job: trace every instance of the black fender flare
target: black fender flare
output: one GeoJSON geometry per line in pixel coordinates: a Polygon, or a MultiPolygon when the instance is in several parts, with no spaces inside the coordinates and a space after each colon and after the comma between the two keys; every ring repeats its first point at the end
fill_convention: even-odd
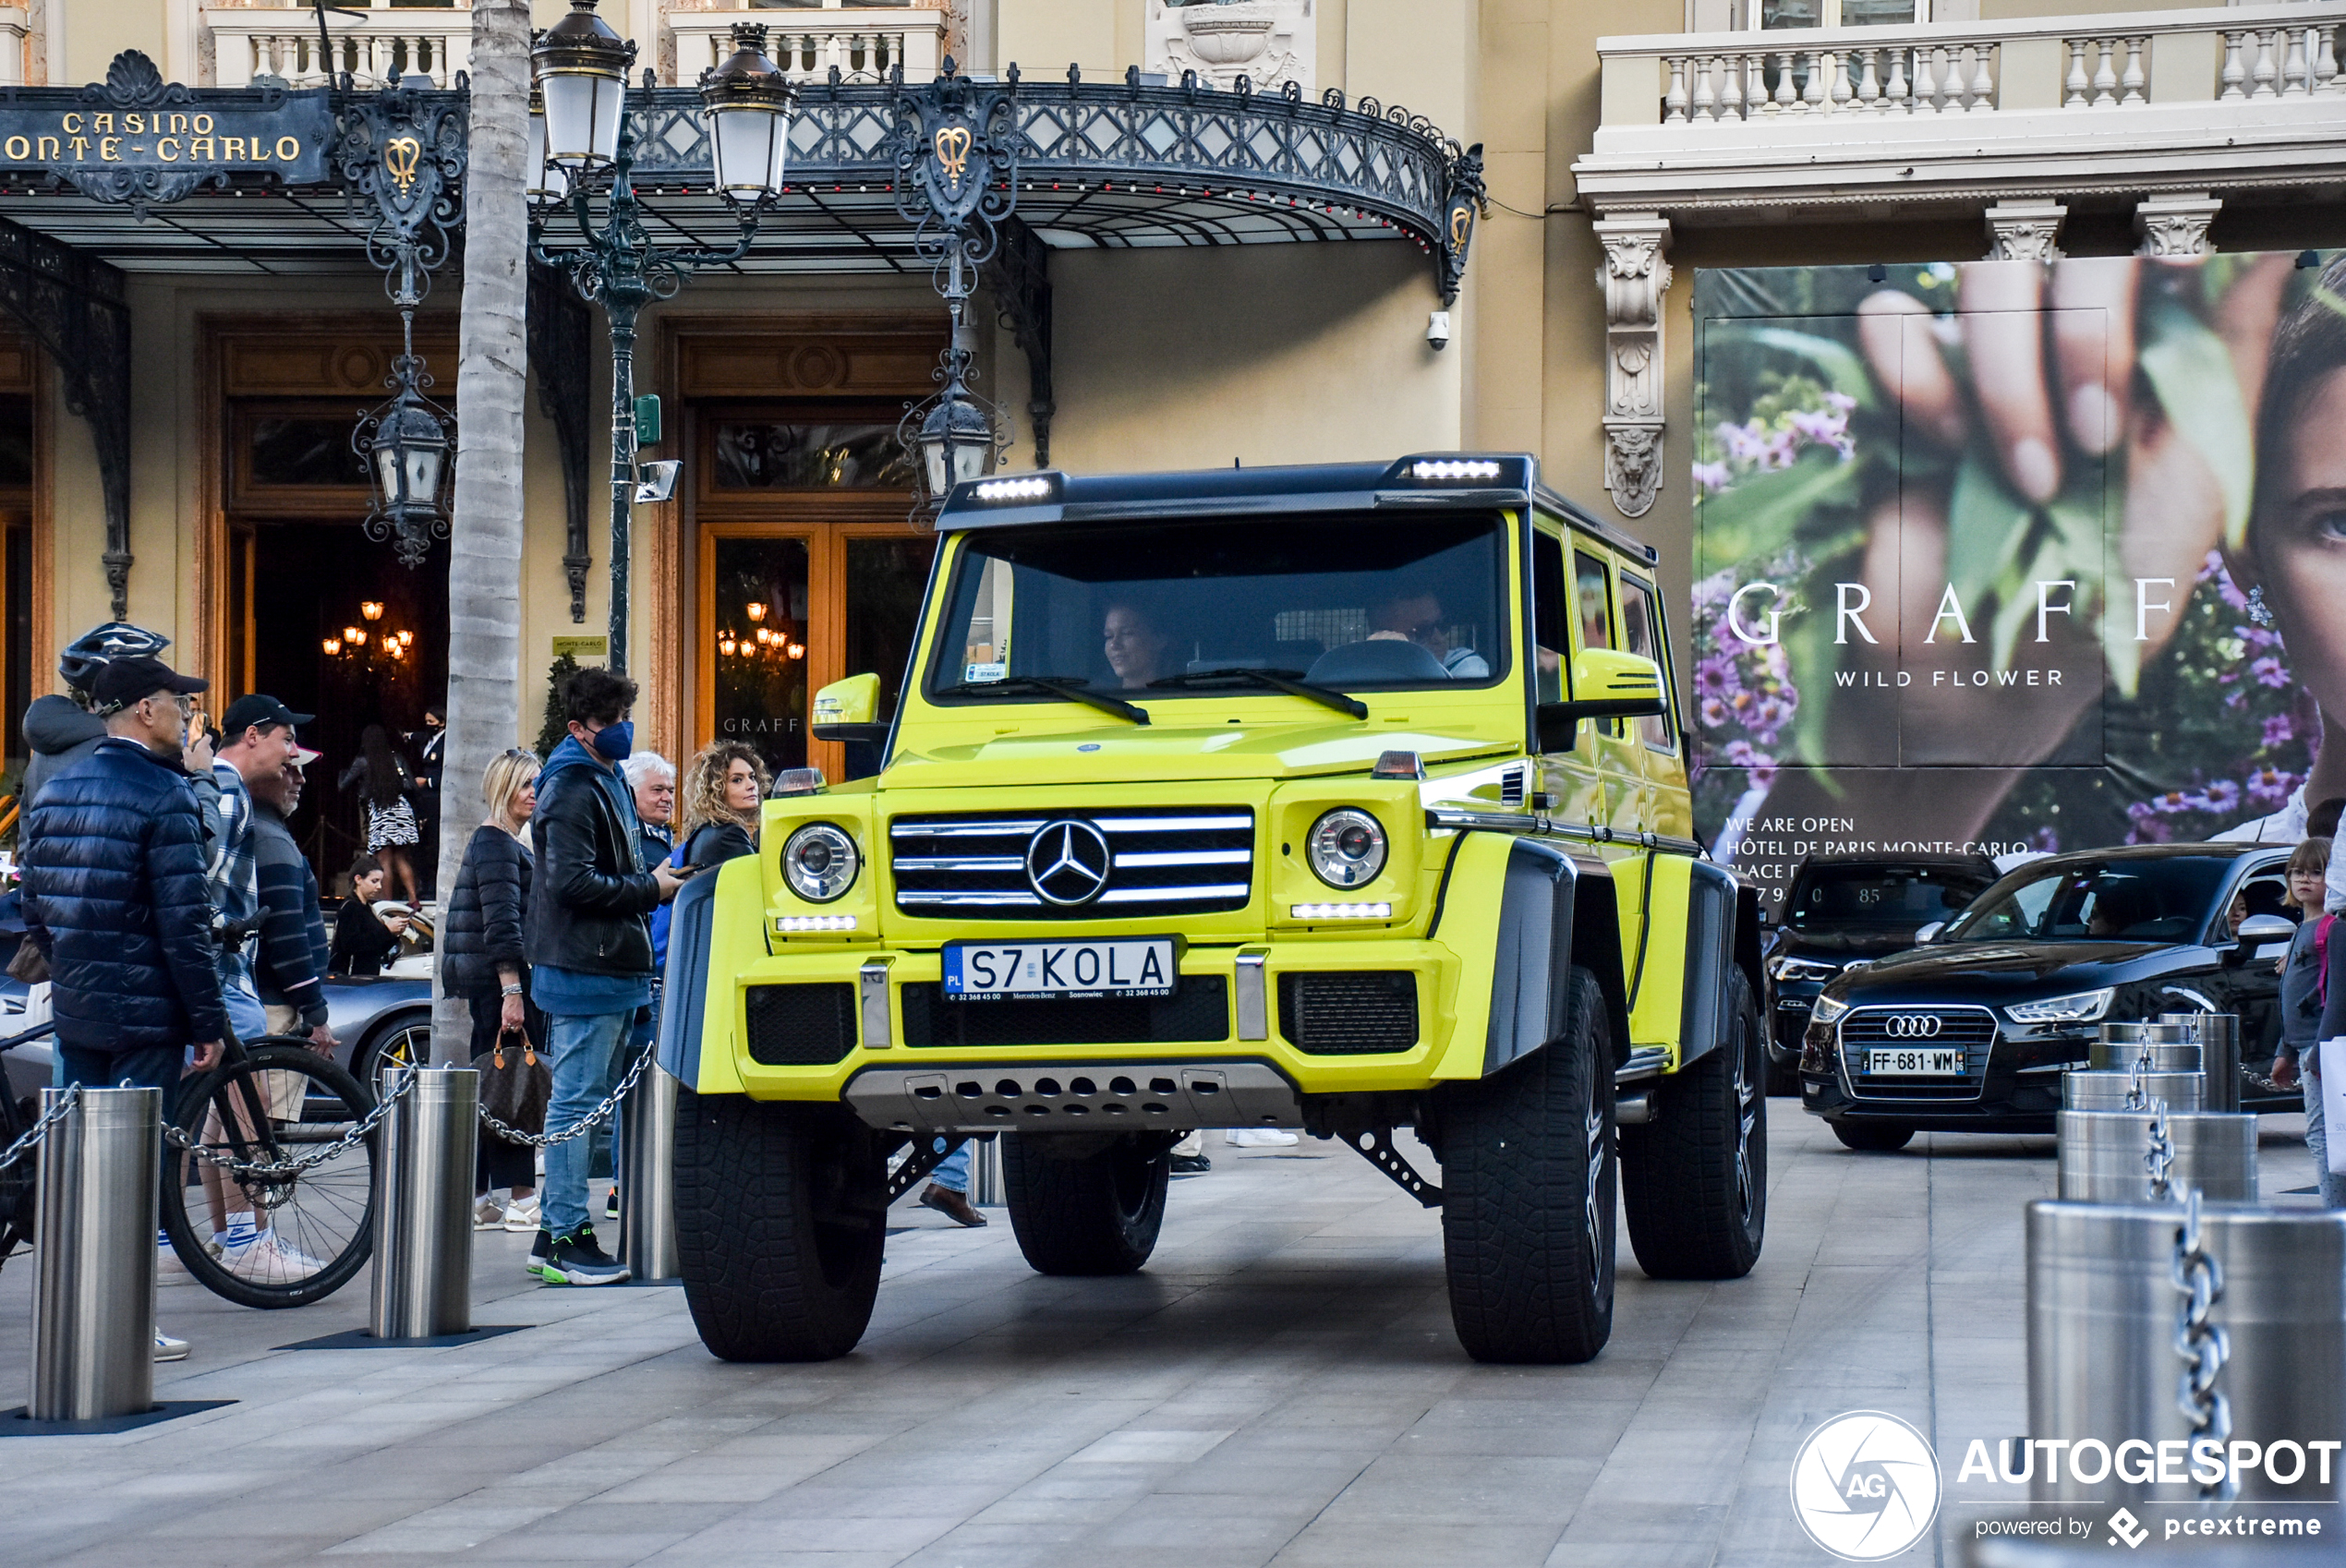
{"type": "Polygon", "coordinates": [[[1524,838],[1512,840],[1504,877],[1483,1070],[1486,1077],[1554,1041],[1566,1032],[1569,1002],[1569,971],[1576,964],[1595,974],[1604,999],[1616,1068],[1627,1058],[1629,1035],[1617,903],[1611,871],[1601,862],[1578,859],[1550,843],[1524,838]]]}
{"type": "Polygon", "coordinates": [[[659,1065],[690,1090],[697,1088],[709,956],[719,876],[711,874],[689,878],[672,899],[668,947],[656,1045],[659,1065]]]}
{"type": "Polygon", "coordinates": [[[1759,995],[1759,927],[1756,889],[1741,887],[1732,871],[1708,859],[1690,862],[1684,963],[1679,1058],[1681,1067],[1709,1054],[1725,1038],[1730,1021],[1724,1015],[1730,968],[1742,967],[1752,980],[1754,996],[1759,995]]]}

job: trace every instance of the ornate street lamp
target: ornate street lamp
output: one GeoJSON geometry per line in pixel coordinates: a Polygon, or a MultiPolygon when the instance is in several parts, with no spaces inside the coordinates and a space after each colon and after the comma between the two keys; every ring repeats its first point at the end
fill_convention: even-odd
{"type": "Polygon", "coordinates": [[[451,422],[445,411],[423,393],[432,380],[412,351],[412,314],[405,321],[410,350],[394,359],[390,380],[395,394],[389,404],[363,416],[353,433],[353,446],[367,462],[374,490],[374,504],[364,525],[369,538],[392,541],[398,562],[412,569],[420,566],[433,540],[448,534],[448,515],[443,482],[450,476],[451,422]]]}
{"type": "Polygon", "coordinates": [[[559,193],[550,169],[532,196],[531,248],[535,260],[567,273],[581,297],[602,305],[609,323],[613,360],[610,669],[625,671],[631,509],[637,477],[633,358],[640,309],[675,294],[690,270],[730,263],[748,253],[764,208],[780,191],[797,90],[764,54],[768,30],[758,24],[734,24],[734,54],[700,78],[718,193],[731,205],[740,225],[740,240],[730,248],[663,248],[651,244],[632,184],[634,141],[624,117],[625,76],[635,52],[594,14],[595,0],[573,0],[573,10],[532,48],[533,68],[544,99],[543,159],[564,175],[559,193]],[[581,243],[556,250],[545,245],[544,222],[564,205],[576,223],[581,243]],[[605,209],[599,227],[592,206],[599,192],[605,209]]]}

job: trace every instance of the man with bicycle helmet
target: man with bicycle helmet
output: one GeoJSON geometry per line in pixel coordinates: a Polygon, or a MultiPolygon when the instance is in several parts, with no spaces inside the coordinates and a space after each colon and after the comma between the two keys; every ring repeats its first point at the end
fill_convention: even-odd
{"type": "Polygon", "coordinates": [[[21,726],[29,757],[21,792],[20,808],[29,813],[49,778],[90,754],[106,732],[104,722],[91,710],[95,705],[90,694],[98,673],[113,659],[123,657],[159,657],[171,639],[125,621],[110,621],[91,630],[64,649],[57,669],[68,690],[68,695],[45,694],[35,699],[27,709],[21,726]]]}

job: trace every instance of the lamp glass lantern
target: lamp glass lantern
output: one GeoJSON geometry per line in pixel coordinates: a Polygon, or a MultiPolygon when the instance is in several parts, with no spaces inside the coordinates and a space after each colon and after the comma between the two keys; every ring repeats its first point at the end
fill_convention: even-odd
{"type": "Polygon", "coordinates": [[[917,439],[929,494],[941,501],[954,486],[984,476],[997,445],[993,424],[982,409],[954,390],[939,400],[923,421],[917,439]]]}
{"type": "Polygon", "coordinates": [[[549,161],[545,100],[542,88],[534,82],[531,90],[526,172],[526,197],[533,204],[546,205],[560,201],[567,196],[570,183],[569,175],[562,167],[549,161]]]}
{"type": "Polygon", "coordinates": [[[381,416],[368,445],[381,514],[394,519],[429,516],[438,514],[441,482],[451,441],[442,421],[412,389],[403,387],[399,396],[381,416]]]}
{"type": "Polygon", "coordinates": [[[635,57],[635,44],[621,38],[595,11],[596,0],[573,0],[571,12],[541,36],[531,50],[533,69],[545,106],[543,154],[546,161],[567,174],[607,166],[616,160],[624,103],[627,73],[635,57]]]}
{"type": "Polygon", "coordinates": [[[708,126],[716,188],[734,204],[758,205],[780,191],[787,160],[791,116],[798,90],[765,54],[768,30],[762,24],[738,23],[732,28],[733,55],[703,75],[700,86],[708,126]]]}

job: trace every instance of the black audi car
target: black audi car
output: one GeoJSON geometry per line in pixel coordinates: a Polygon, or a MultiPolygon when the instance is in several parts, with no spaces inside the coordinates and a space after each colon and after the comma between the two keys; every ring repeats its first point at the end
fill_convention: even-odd
{"type": "Polygon", "coordinates": [[[1797,1093],[1796,1068],[1814,1001],[1825,984],[1846,970],[1914,947],[1917,931],[1944,923],[1999,878],[1994,862],[1983,855],[1811,855],[1797,865],[1779,919],[1768,933],[1764,960],[1772,1092],[1797,1093]]]}
{"type": "Polygon", "coordinates": [[[1841,973],[1824,986],[1811,1012],[1798,1067],[1804,1108],[1828,1120],[1844,1144],[1857,1150],[1894,1151],[1919,1130],[2050,1132],[2062,1103],[2062,1071],[2083,1063],[2101,1020],[2146,1019],[2175,1011],[2224,1011],[2241,1016],[2243,1110],[2298,1110],[2296,1092],[2275,1093],[2263,1079],[2279,1037],[2277,964],[2295,929],[2286,899],[2287,846],[2200,843],[2125,848],[2045,857],[2008,873],[1917,947],[1841,973]]]}

